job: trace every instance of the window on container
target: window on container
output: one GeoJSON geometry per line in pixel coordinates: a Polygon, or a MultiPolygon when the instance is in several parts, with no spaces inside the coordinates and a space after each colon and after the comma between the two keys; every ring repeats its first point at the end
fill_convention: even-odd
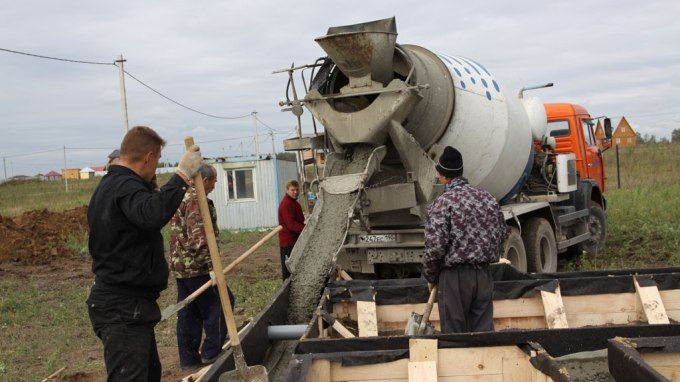
{"type": "Polygon", "coordinates": [[[547,124],[547,134],[552,137],[560,137],[569,136],[570,134],[569,122],[565,120],[559,121],[552,121],[547,124]]]}
{"type": "Polygon", "coordinates": [[[253,169],[230,169],[225,171],[226,178],[227,196],[228,200],[250,200],[255,199],[255,186],[254,182],[253,169]]]}
{"type": "Polygon", "coordinates": [[[588,146],[593,146],[595,145],[595,141],[594,136],[592,129],[593,125],[591,121],[587,119],[582,119],[582,125],[584,138],[588,146]]]}

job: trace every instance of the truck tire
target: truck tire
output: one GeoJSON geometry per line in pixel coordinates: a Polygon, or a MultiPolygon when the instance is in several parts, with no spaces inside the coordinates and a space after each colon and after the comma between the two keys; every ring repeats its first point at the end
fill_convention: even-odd
{"type": "Polygon", "coordinates": [[[601,205],[593,201],[590,206],[589,225],[589,230],[591,234],[591,238],[577,245],[578,253],[586,252],[588,254],[594,254],[603,249],[604,247],[607,236],[607,222],[605,213],[601,205]]]}
{"type": "Polygon", "coordinates": [[[526,273],[527,271],[527,257],[525,247],[520,234],[519,229],[513,226],[508,226],[508,235],[504,243],[504,248],[502,257],[510,261],[512,266],[521,272],[526,273]]]}
{"type": "Polygon", "coordinates": [[[529,271],[539,273],[548,273],[557,271],[557,246],[554,232],[550,223],[545,218],[531,218],[523,225],[522,232],[522,237],[526,251],[527,265],[529,271]]]}

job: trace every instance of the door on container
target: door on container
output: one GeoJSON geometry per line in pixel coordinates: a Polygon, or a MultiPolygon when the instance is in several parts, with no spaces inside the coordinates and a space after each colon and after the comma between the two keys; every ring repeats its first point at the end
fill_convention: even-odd
{"type": "Polygon", "coordinates": [[[584,168],[586,169],[586,173],[581,176],[584,178],[588,178],[594,180],[599,186],[601,190],[604,190],[604,181],[603,164],[601,150],[597,145],[594,133],[594,125],[592,119],[583,116],[580,120],[583,133],[585,148],[584,168]]]}

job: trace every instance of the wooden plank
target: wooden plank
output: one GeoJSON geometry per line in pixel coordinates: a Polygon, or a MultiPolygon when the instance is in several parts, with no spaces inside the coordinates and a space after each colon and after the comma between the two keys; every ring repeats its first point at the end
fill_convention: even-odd
{"type": "Polygon", "coordinates": [[[503,366],[502,362],[503,358],[527,358],[529,357],[516,346],[497,346],[493,347],[477,347],[463,348],[439,349],[438,354],[438,374],[441,381],[441,377],[456,376],[487,375],[496,374],[501,375],[503,372],[503,366]]]}
{"type": "Polygon", "coordinates": [[[347,366],[343,367],[341,364],[334,362],[331,363],[331,381],[376,381],[398,379],[408,380],[408,364],[409,360],[405,359],[401,359],[396,361],[370,365],[352,366],[347,366]]]}
{"type": "Polygon", "coordinates": [[[356,301],[357,308],[359,336],[360,337],[378,336],[377,316],[376,309],[376,305],[374,301],[356,301]]]}
{"type": "Polygon", "coordinates": [[[541,290],[541,297],[544,309],[546,324],[549,329],[560,328],[569,328],[566,315],[566,311],[561,296],[559,284],[553,293],[541,290]]]}
{"type": "Polygon", "coordinates": [[[309,368],[306,378],[306,382],[331,382],[331,372],[330,361],[326,359],[317,359],[312,362],[309,368]]]}
{"type": "Polygon", "coordinates": [[[436,363],[438,360],[438,341],[435,339],[418,339],[411,338],[409,341],[409,358],[411,362],[421,362],[430,361],[436,363]]]}
{"type": "Polygon", "coordinates": [[[408,367],[408,382],[438,382],[437,373],[437,363],[432,361],[424,361],[422,362],[409,362],[408,367]]]}
{"type": "Polygon", "coordinates": [[[333,323],[332,328],[336,331],[344,338],[353,338],[356,336],[353,334],[338,321],[337,320],[333,323]]]}
{"type": "Polygon", "coordinates": [[[532,380],[532,371],[533,367],[530,363],[528,357],[509,357],[502,359],[502,373],[504,382],[523,382],[532,380]]]}
{"type": "Polygon", "coordinates": [[[633,276],[636,292],[641,304],[642,310],[649,324],[669,324],[670,322],[658,289],[656,285],[640,287],[636,276],[633,276]]]}
{"type": "Polygon", "coordinates": [[[680,353],[660,352],[642,352],[641,356],[645,362],[671,381],[674,382],[680,382],[680,353]]]}

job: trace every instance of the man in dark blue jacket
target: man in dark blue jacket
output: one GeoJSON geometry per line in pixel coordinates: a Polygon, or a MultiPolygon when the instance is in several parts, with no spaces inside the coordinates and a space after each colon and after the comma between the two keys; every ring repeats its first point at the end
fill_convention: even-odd
{"type": "Polygon", "coordinates": [[[87,301],[89,315],[95,332],[104,345],[104,356],[109,381],[160,381],[161,367],[157,352],[154,329],[160,318],[160,310],[156,301],[161,291],[167,287],[168,275],[168,266],[164,256],[164,248],[161,230],[169,221],[181,202],[191,179],[200,167],[202,159],[198,147],[194,146],[182,156],[176,174],[156,193],[152,182],[165,141],[153,129],[137,125],[126,134],[120,147],[120,161],[118,165],[111,165],[92,196],[87,213],[89,229],[89,250],[93,260],[92,268],[96,278],[87,301]]]}

